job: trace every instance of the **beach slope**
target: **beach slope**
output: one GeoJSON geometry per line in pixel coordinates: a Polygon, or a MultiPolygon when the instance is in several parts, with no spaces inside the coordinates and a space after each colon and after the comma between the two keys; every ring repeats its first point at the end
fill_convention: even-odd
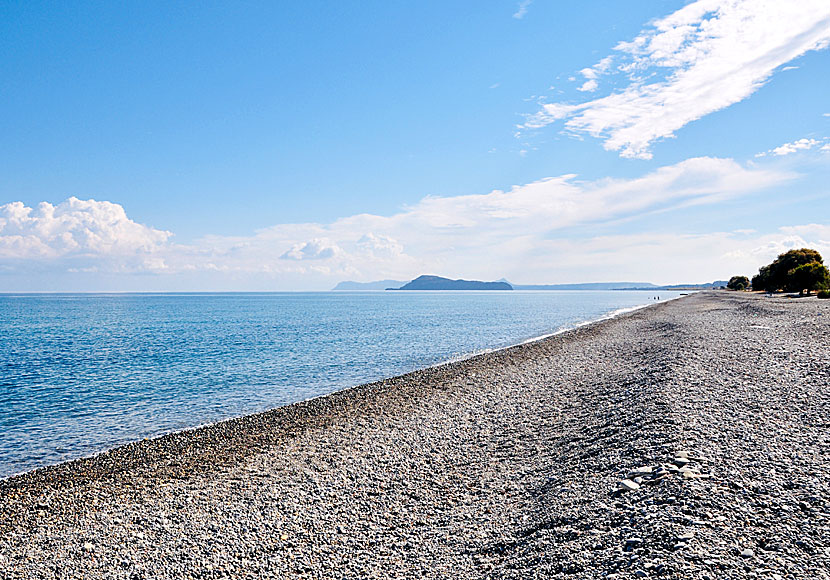
{"type": "Polygon", "coordinates": [[[535,342],[337,393],[330,396],[196,430],[132,444],[95,457],[52,467],[0,482],[0,578],[519,578],[830,578],[830,300],[770,298],[745,293],[705,292],[651,307],[535,342]]]}

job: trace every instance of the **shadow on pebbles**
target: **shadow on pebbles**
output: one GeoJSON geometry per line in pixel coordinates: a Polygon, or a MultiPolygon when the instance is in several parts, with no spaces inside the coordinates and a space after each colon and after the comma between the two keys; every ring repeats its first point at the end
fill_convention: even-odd
{"type": "Polygon", "coordinates": [[[711,291],[662,304],[544,340],[344,391],[324,398],[116,449],[98,456],[37,471],[0,482],[0,578],[458,578],[830,578],[830,302],[711,291]]]}

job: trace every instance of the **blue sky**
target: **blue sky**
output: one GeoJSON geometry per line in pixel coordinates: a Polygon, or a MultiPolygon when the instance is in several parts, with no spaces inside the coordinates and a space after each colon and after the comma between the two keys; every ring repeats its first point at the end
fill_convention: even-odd
{"type": "Polygon", "coordinates": [[[0,290],[289,290],[329,288],[339,280],[407,279],[423,273],[530,283],[618,280],[665,282],[704,281],[753,271],[791,246],[811,245],[830,257],[830,102],[830,8],[821,0],[782,4],[769,1],[534,2],[330,2],[206,3],[193,7],[167,3],[1,3],[0,15],[0,290]]]}

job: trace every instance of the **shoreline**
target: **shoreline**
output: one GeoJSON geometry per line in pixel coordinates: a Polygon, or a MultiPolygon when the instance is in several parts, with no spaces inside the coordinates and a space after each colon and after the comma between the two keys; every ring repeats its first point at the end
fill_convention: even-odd
{"type": "Polygon", "coordinates": [[[827,578],[830,563],[830,473],[821,466],[830,452],[830,304],[817,300],[779,300],[750,295],[711,292],[662,303],[541,340],[372,383],[278,409],[122,447],[96,457],[53,466],[0,482],[0,569],[7,578],[223,578],[227,577],[370,578],[673,578],[827,578]]]}
{"type": "Polygon", "coordinates": [[[574,331],[574,330],[613,319],[640,310],[683,298],[685,296],[678,296],[659,301],[613,310],[596,318],[577,323],[572,326],[567,326],[552,333],[548,333],[522,340],[505,346],[479,350],[454,357],[398,374],[365,383],[361,383],[287,404],[241,415],[227,417],[220,420],[200,424],[118,444],[111,447],[105,447],[86,455],[12,474],[0,477],[0,491],[4,482],[29,475],[42,470],[59,467],[81,461],[88,461],[122,448],[175,435],[207,429],[231,421],[242,420],[249,417],[270,413],[291,406],[305,403],[354,389],[395,380],[422,371],[462,362],[481,356],[499,352],[527,344],[531,344],[574,331]]]}

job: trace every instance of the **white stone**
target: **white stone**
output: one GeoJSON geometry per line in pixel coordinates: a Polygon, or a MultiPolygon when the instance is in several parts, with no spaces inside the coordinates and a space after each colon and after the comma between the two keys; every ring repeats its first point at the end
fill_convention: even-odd
{"type": "Polygon", "coordinates": [[[639,489],[640,485],[634,481],[627,479],[625,479],[620,481],[618,485],[619,489],[626,491],[630,491],[639,489]]]}

